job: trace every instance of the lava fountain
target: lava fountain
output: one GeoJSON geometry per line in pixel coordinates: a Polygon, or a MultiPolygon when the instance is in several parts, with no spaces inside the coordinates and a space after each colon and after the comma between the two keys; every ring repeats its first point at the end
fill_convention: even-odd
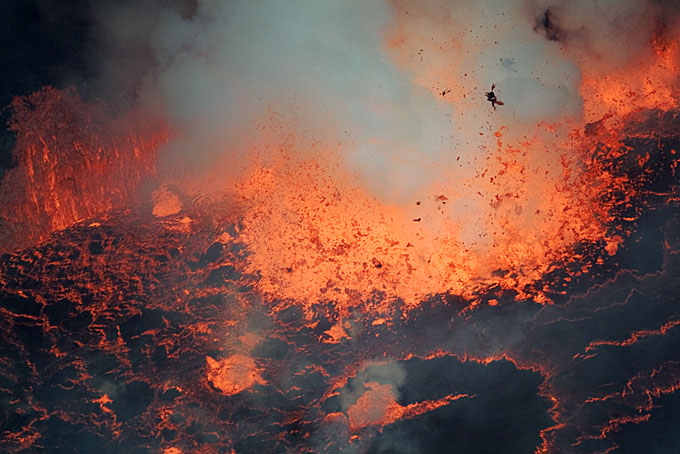
{"type": "Polygon", "coordinates": [[[677,345],[680,310],[677,306],[678,142],[679,9],[660,1],[601,2],[392,0],[370,2],[203,0],[132,5],[103,2],[91,10],[107,44],[110,68],[146,58],[144,75],[134,69],[134,107],[114,110],[104,101],[83,101],[74,89],[44,89],[13,101],[9,129],[17,135],[12,167],[1,177],[0,194],[6,209],[0,214],[0,309],[3,316],[0,392],[3,397],[0,445],[10,453],[49,448],[133,450],[171,454],[210,452],[439,452],[452,446],[464,452],[619,452],[631,430],[654,420],[658,408],[675,408],[680,374],[677,345]],[[489,89],[502,104],[488,103],[489,89]]]}

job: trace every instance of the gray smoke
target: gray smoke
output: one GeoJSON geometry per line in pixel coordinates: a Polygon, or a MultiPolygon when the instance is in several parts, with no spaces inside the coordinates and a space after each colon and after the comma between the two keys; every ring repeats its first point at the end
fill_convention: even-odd
{"type": "Polygon", "coordinates": [[[218,169],[227,181],[242,170],[256,143],[272,149],[290,140],[300,154],[314,153],[314,145],[337,147],[347,168],[359,174],[361,184],[388,201],[401,201],[442,177],[462,180],[472,174],[468,167],[452,164],[451,156],[461,156],[463,163],[470,161],[490,139],[477,134],[481,127],[509,126],[516,137],[531,135],[534,123],[569,120],[571,127],[582,119],[583,102],[579,93],[583,68],[597,68],[605,74],[650,53],[649,43],[667,9],[662,3],[649,0],[600,1],[516,0],[457,1],[431,0],[294,0],[179,0],[173,1],[106,3],[99,7],[99,17],[112,41],[112,71],[136,82],[143,104],[166,117],[176,136],[163,153],[162,170],[174,175],[200,176],[218,169]],[[494,82],[497,94],[506,106],[493,113],[483,94],[494,82]],[[452,98],[439,95],[439,82],[456,84],[459,88],[452,98]],[[397,32],[401,40],[397,45],[388,41],[397,32]]]}
{"type": "Polygon", "coordinates": [[[232,167],[238,167],[263,128],[278,129],[281,137],[294,130],[298,141],[309,143],[319,140],[328,143],[342,142],[349,165],[366,176],[376,190],[385,184],[398,185],[404,192],[428,176],[430,169],[451,146],[453,108],[426,89],[412,84],[407,73],[396,66],[385,51],[384,31],[390,24],[394,11],[387,2],[313,0],[221,1],[198,1],[193,12],[172,7],[141,9],[137,6],[106,11],[108,27],[119,42],[131,49],[144,42],[155,61],[142,86],[143,101],[162,111],[178,135],[165,152],[166,160],[174,171],[180,170],[199,174],[226,160],[232,167]]]}

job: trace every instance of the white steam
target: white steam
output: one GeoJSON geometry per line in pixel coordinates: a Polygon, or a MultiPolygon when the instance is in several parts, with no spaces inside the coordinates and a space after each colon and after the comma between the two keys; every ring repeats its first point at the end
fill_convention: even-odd
{"type": "Polygon", "coordinates": [[[357,373],[354,386],[348,386],[340,393],[340,401],[344,412],[356,403],[357,399],[366,392],[364,385],[371,382],[377,382],[390,385],[392,394],[395,400],[399,398],[399,388],[404,385],[406,381],[407,373],[405,366],[401,363],[397,362],[383,363],[378,362],[376,363],[368,363],[360,370],[357,373]]]}
{"type": "Polygon", "coordinates": [[[237,169],[262,131],[275,119],[281,135],[294,131],[299,141],[339,143],[344,161],[377,196],[398,202],[441,177],[464,178],[464,174],[452,176],[451,155],[472,159],[488,139],[479,137],[480,126],[518,125],[525,132],[537,122],[580,121],[583,105],[579,93],[582,67],[593,65],[604,68],[625,65],[647,48],[662,6],[649,0],[568,1],[562,0],[428,0],[183,0],[138,3],[101,7],[101,20],[117,42],[118,53],[135,48],[133,66],[145,55],[152,62],[140,88],[144,102],[161,109],[178,135],[164,153],[166,170],[199,175],[219,165],[237,169]],[[484,96],[494,82],[503,107],[494,112],[484,96]],[[440,96],[438,83],[455,83],[460,89],[451,97],[440,96]],[[387,42],[400,22],[400,43],[387,42]],[[420,56],[405,63],[397,57],[400,52],[420,56]]]}
{"type": "MultiPolygon", "coordinates": [[[[453,107],[422,87],[412,84],[408,74],[397,67],[386,52],[384,32],[393,19],[393,8],[385,1],[285,0],[250,1],[201,0],[190,16],[175,8],[166,8],[155,12],[152,20],[145,21],[131,33],[124,16],[137,14],[134,8],[116,16],[119,29],[111,28],[123,38],[138,37],[142,27],[148,27],[145,38],[156,61],[156,70],[147,77],[143,89],[147,101],[162,106],[171,125],[181,134],[170,146],[166,157],[179,168],[202,172],[226,157],[237,167],[254,136],[273,115],[305,140],[330,139],[342,142],[347,152],[347,161],[367,179],[375,189],[389,187],[394,189],[382,194],[406,192],[426,179],[442,153],[451,149],[453,107]]],[[[130,20],[130,24],[140,24],[140,20],[130,20]]]]}

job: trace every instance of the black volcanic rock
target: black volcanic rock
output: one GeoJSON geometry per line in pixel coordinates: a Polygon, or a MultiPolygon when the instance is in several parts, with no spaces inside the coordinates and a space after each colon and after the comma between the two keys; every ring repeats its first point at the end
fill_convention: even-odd
{"type": "Polygon", "coordinates": [[[573,283],[572,295],[559,304],[545,307],[490,290],[500,305],[470,308],[459,297],[435,297],[406,314],[396,308],[393,320],[373,325],[370,313],[357,310],[342,320],[349,336],[335,341],[325,332],[341,320],[327,303],[316,304],[310,319],[294,304],[268,300],[253,289],[256,278],[242,273],[242,257],[228,244],[216,247],[220,229],[172,230],[172,220],[155,221],[133,213],[118,213],[94,228],[81,223],[54,236],[49,242],[16,255],[5,255],[0,264],[0,308],[3,312],[0,352],[1,449],[25,453],[37,446],[46,446],[45,452],[160,452],[173,446],[186,452],[362,452],[532,452],[547,445],[559,452],[583,453],[620,444],[622,452],[634,452],[637,436],[651,440],[657,427],[663,434],[656,445],[662,450],[676,442],[671,430],[680,363],[677,347],[680,337],[680,261],[673,235],[680,223],[672,208],[652,211],[640,227],[653,230],[644,247],[654,253],[648,264],[638,264],[636,252],[622,253],[619,272],[573,283]],[[369,382],[393,386],[394,404],[404,409],[462,394],[466,396],[428,411],[357,429],[348,427],[349,410],[370,390],[369,382]],[[224,392],[209,372],[209,359],[218,364],[231,358],[250,358],[236,381],[255,373],[255,381],[234,393],[224,392]],[[403,371],[404,380],[379,374],[369,379],[362,370],[372,364],[391,364],[403,371]],[[602,439],[601,429],[621,418],[647,417],[637,423],[623,423],[602,439]],[[91,243],[114,244],[118,247],[91,251],[91,243]],[[23,438],[34,440],[32,446],[22,447],[23,438]]]}

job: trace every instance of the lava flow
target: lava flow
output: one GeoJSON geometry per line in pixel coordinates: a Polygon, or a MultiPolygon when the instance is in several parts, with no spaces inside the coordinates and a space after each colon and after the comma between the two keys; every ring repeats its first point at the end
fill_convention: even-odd
{"type": "Polygon", "coordinates": [[[167,140],[167,135],[156,122],[142,119],[133,113],[124,118],[114,119],[107,115],[102,105],[83,102],[73,88],[61,91],[47,87],[25,98],[16,97],[11,107],[13,113],[9,128],[17,137],[14,153],[15,166],[4,175],[0,188],[5,210],[0,215],[0,251],[18,250],[46,239],[52,232],[60,230],[82,220],[105,213],[111,209],[130,206],[139,183],[155,173],[156,151],[159,145],[167,140]]]}
{"type": "Polygon", "coordinates": [[[125,75],[134,80],[132,107],[81,99],[76,88],[45,88],[12,101],[9,129],[16,136],[11,165],[0,176],[0,363],[0,448],[3,452],[294,453],[405,453],[423,452],[616,453],[677,451],[680,377],[680,243],[679,118],[680,10],[661,1],[617,2],[603,12],[601,2],[396,0],[343,2],[203,1],[92,7],[113,69],[120,53],[147,70],[125,75]],[[625,46],[611,43],[627,31],[625,46]]]}

